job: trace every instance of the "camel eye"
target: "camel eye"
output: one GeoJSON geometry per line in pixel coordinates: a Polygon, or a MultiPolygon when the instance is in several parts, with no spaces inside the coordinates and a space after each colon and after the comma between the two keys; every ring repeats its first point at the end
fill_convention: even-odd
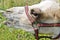
{"type": "Polygon", "coordinates": [[[36,13],[32,15],[37,16],[40,15],[36,13]]]}

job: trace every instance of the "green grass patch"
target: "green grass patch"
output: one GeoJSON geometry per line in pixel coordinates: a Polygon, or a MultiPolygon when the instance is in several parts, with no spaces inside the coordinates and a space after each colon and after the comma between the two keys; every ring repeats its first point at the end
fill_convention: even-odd
{"type": "MultiPolygon", "coordinates": [[[[5,25],[1,23],[2,22],[6,20],[6,18],[1,14],[3,13],[0,13],[0,40],[36,40],[33,34],[29,32],[27,32],[21,29],[12,28],[8,27],[5,25]]],[[[25,6],[26,4],[26,0],[0,0],[0,11],[1,9],[4,10],[8,8],[14,7],[15,5],[15,7],[18,6],[25,6]]],[[[40,2],[40,0],[28,0],[28,5],[32,5],[40,2]]],[[[39,34],[39,36],[51,36],[48,34],[39,34]]],[[[47,38],[43,38],[39,40],[51,40],[49,38],[45,39],[47,38]]]]}
{"type": "MultiPolygon", "coordinates": [[[[2,23],[1,22],[5,21],[7,19],[1,14],[3,13],[0,13],[0,40],[36,40],[35,37],[32,33],[24,31],[24,30],[11,27],[9,27],[5,25],[2,23]]],[[[47,36],[49,35],[43,34],[39,34],[39,36],[45,36],[43,35],[47,36]]],[[[47,38],[43,38],[39,40],[45,40],[46,39],[47,40],[49,38],[45,39],[47,38]]]]}

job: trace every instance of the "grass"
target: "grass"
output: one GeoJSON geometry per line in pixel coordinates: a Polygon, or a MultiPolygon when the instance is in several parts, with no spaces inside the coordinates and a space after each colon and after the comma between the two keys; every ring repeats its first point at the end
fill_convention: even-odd
{"type": "MultiPolygon", "coordinates": [[[[32,33],[28,32],[25,31],[21,29],[17,29],[12,27],[9,27],[7,26],[2,23],[5,19],[6,21],[6,19],[2,14],[1,12],[0,14],[0,40],[36,40],[35,37],[32,33]]],[[[49,36],[49,34],[39,34],[39,36],[49,36]]],[[[45,39],[47,38],[42,38],[39,40],[46,40],[44,39],[49,40],[51,40],[49,38],[45,39]]]]}
{"type": "MultiPolygon", "coordinates": [[[[10,27],[7,26],[2,23],[5,19],[6,21],[6,19],[2,14],[1,12],[0,15],[0,40],[36,40],[34,35],[32,33],[24,31],[25,30],[19,29],[18,29],[10,27]]],[[[39,36],[49,36],[49,34],[39,34],[39,36]]],[[[42,38],[39,40],[46,40],[44,39],[49,40],[51,40],[49,38],[45,39],[47,38],[42,38]]]]}
{"type": "Polygon", "coordinates": [[[2,23],[5,19],[6,21],[6,19],[0,12],[0,40],[35,40],[35,38],[33,34],[25,31],[21,29],[18,29],[10,27],[7,26],[2,23]]]}
{"type": "MultiPolygon", "coordinates": [[[[0,40],[36,40],[33,34],[25,31],[21,29],[11,28],[10,28],[5,25],[1,23],[2,22],[7,19],[3,16],[2,16],[1,12],[0,14],[0,40]]],[[[26,2],[27,0],[0,0],[0,11],[1,9],[4,10],[11,7],[18,6],[25,6],[26,4],[26,2]]],[[[35,4],[40,2],[40,0],[28,0],[28,6],[29,5],[35,4]]],[[[47,38],[48,39],[43,38],[39,40],[51,40],[47,38]]],[[[45,34],[40,34],[40,36],[45,36],[43,35],[48,36],[45,34]]]]}
{"type": "MultiPolygon", "coordinates": [[[[0,9],[4,9],[4,10],[11,7],[16,6],[25,6],[27,1],[27,0],[0,0],[0,9]]],[[[34,1],[36,0],[28,0],[28,6],[29,5],[36,4],[34,3],[39,3],[41,1],[39,0],[34,1]]]]}
{"type": "Polygon", "coordinates": [[[6,27],[6,25],[2,25],[0,28],[0,40],[35,40],[34,36],[30,33],[27,32],[20,29],[10,28],[6,27]]]}

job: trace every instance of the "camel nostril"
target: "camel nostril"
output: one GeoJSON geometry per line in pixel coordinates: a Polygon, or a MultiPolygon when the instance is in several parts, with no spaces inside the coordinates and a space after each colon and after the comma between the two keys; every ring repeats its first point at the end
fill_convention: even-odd
{"type": "Polygon", "coordinates": [[[38,16],[38,13],[34,12],[34,10],[31,10],[31,14],[35,16],[38,16]]]}

